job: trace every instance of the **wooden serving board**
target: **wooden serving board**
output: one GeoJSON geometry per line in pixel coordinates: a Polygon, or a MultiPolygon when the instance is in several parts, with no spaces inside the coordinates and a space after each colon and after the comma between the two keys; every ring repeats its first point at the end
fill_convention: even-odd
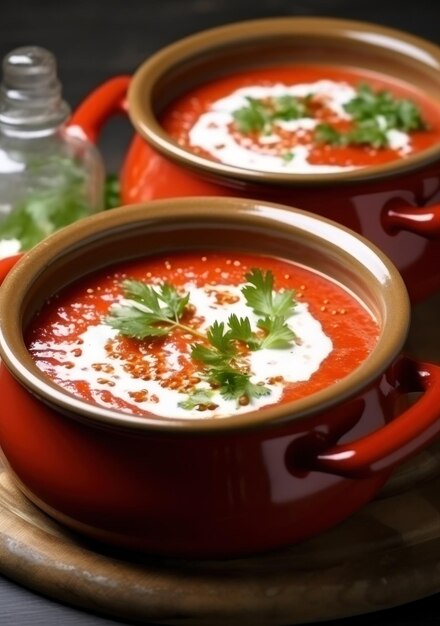
{"type": "Polygon", "coordinates": [[[420,598],[440,590],[440,443],[425,451],[399,471],[376,500],[336,528],[302,544],[256,557],[223,561],[189,561],[149,558],[131,560],[124,554],[107,552],[69,532],[36,508],[18,491],[4,467],[0,467],[0,571],[20,583],[55,599],[96,612],[128,620],[161,624],[222,625],[277,626],[338,618],[382,609],[420,598]]]}
{"type": "MultiPolygon", "coordinates": [[[[69,532],[36,508],[18,491],[4,467],[0,465],[0,571],[16,581],[53,598],[85,609],[130,621],[160,624],[185,624],[199,626],[259,626],[282,626],[356,615],[395,606],[440,591],[440,441],[399,469],[375,500],[345,522],[313,539],[296,546],[251,558],[222,561],[188,561],[153,558],[130,559],[126,554],[105,551],[69,532]]],[[[437,328],[438,312],[432,317],[435,341],[426,326],[423,309],[417,308],[414,315],[422,321],[413,328],[407,347],[415,346],[419,357],[432,359],[439,355],[440,345],[437,328]],[[420,337],[426,335],[429,340],[424,350],[420,337]]]]}

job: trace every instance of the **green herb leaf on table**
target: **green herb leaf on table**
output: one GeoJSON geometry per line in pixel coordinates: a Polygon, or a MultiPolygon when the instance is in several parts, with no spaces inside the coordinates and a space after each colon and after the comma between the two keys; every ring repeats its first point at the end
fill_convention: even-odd
{"type": "Polygon", "coordinates": [[[86,200],[85,191],[85,174],[81,167],[71,159],[58,157],[35,162],[31,167],[35,176],[39,177],[38,170],[54,166],[56,173],[53,186],[48,186],[47,189],[30,192],[14,207],[12,211],[0,224],[0,239],[18,239],[21,243],[21,250],[28,250],[58,229],[90,214],[90,208],[86,200]]]}

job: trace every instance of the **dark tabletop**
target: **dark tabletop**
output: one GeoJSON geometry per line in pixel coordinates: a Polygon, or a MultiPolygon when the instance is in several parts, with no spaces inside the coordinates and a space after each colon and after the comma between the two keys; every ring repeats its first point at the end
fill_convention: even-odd
{"type": "MultiPolygon", "coordinates": [[[[41,45],[52,51],[57,59],[65,97],[73,107],[98,84],[114,75],[133,72],[146,57],[166,44],[203,29],[240,20],[273,16],[323,16],[365,20],[404,30],[440,44],[440,3],[436,0],[271,0],[107,0],[103,1],[93,0],[9,0],[2,3],[0,21],[0,57],[20,45],[41,45]]],[[[0,626],[22,626],[27,625],[96,626],[120,623],[64,606],[35,594],[0,576],[0,626]]],[[[383,626],[428,626],[440,624],[440,594],[410,604],[378,613],[337,621],[338,626],[364,626],[372,624],[383,626]]],[[[132,132],[127,120],[117,120],[110,123],[101,140],[101,148],[109,171],[117,171],[132,132]]],[[[336,626],[336,622],[327,622],[327,626],[336,626]]]]}

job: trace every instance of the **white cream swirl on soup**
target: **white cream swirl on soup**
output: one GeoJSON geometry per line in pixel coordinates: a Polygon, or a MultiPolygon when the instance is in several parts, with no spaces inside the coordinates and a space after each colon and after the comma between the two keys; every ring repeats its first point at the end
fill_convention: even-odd
{"type": "MultiPolygon", "coordinates": [[[[204,410],[182,408],[178,406],[188,395],[163,384],[172,375],[185,370],[185,362],[191,357],[189,344],[184,355],[172,342],[165,343],[160,375],[154,355],[144,354],[143,361],[154,374],[149,381],[130,374],[126,359],[116,350],[118,331],[105,324],[91,325],[72,342],[60,342],[60,338],[68,336],[71,330],[68,323],[58,322],[55,331],[57,341],[34,342],[32,352],[37,359],[38,366],[63,387],[75,394],[75,384],[80,380],[85,381],[91,390],[93,399],[98,404],[109,407],[114,406],[111,396],[121,399],[129,405],[160,416],[188,419],[201,419],[209,417],[225,417],[258,409],[280,401],[284,384],[309,380],[333,349],[332,341],[324,332],[320,323],[309,311],[307,303],[298,301],[292,315],[286,321],[297,337],[294,344],[286,349],[263,349],[250,353],[249,362],[253,384],[263,383],[270,389],[270,394],[253,399],[244,407],[235,400],[225,399],[218,391],[211,398],[217,408],[204,410]],[[104,388],[112,395],[102,393],[104,388]]],[[[188,282],[183,288],[190,294],[190,301],[195,308],[195,315],[204,319],[198,330],[206,330],[214,321],[226,323],[231,314],[249,318],[252,328],[256,330],[257,317],[247,305],[239,286],[223,285],[200,287],[188,282]]],[[[208,389],[209,385],[202,381],[196,385],[196,389],[208,389]]]]}
{"type": "MultiPolygon", "coordinates": [[[[348,83],[329,80],[320,80],[314,82],[289,85],[279,83],[271,86],[252,86],[239,88],[226,97],[213,102],[208,110],[200,116],[188,132],[189,145],[208,154],[214,159],[225,164],[242,168],[275,173],[310,174],[330,173],[355,169],[360,166],[349,164],[339,165],[328,163],[312,163],[309,159],[314,144],[313,139],[308,143],[302,143],[302,138],[319,126],[321,120],[309,116],[296,119],[275,119],[271,121],[270,131],[239,138],[231,130],[234,123],[234,113],[248,105],[250,99],[261,101],[274,98],[292,97],[302,99],[312,97],[320,101],[334,116],[335,120],[353,120],[343,107],[357,96],[356,90],[348,83]],[[286,133],[300,141],[286,148],[283,143],[286,133]]],[[[384,131],[390,148],[403,156],[411,150],[410,137],[406,132],[392,128],[384,131]]],[[[377,119],[378,126],[382,120],[377,119]]]]}

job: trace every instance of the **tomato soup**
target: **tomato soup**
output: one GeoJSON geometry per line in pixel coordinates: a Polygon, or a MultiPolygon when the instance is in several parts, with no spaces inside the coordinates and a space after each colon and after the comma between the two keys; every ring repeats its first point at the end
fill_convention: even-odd
{"type": "Polygon", "coordinates": [[[430,147],[440,140],[439,109],[422,93],[409,85],[380,74],[363,70],[325,66],[282,66],[248,71],[221,78],[194,88],[169,106],[161,118],[162,127],[182,146],[193,153],[228,165],[268,172],[301,174],[328,173],[377,165],[404,158],[430,147]]]}
{"type": "Polygon", "coordinates": [[[376,344],[379,329],[371,314],[348,292],[330,279],[291,262],[257,255],[216,252],[196,252],[146,258],[88,276],[53,297],[36,316],[26,334],[27,347],[39,368],[61,387],[87,401],[137,415],[153,414],[183,418],[225,417],[278,403],[289,402],[320,390],[348,375],[366,359],[376,344]]]}

